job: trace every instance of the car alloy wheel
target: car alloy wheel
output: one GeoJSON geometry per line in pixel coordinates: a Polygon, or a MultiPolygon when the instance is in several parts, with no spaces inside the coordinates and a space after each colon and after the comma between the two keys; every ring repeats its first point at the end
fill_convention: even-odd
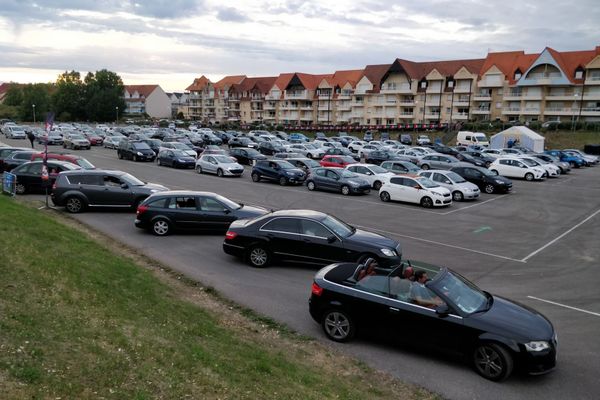
{"type": "Polygon", "coordinates": [[[485,378],[494,381],[501,381],[506,379],[511,374],[513,367],[513,360],[511,355],[502,346],[492,343],[485,343],[476,348],[473,355],[473,361],[476,371],[485,378]]]}
{"type": "Polygon", "coordinates": [[[252,172],[251,177],[254,182],[259,182],[260,180],[261,179],[259,174],[257,173],[253,173],[252,172]]]}
{"type": "Polygon", "coordinates": [[[491,184],[487,184],[484,189],[485,192],[489,194],[492,194],[494,191],[494,186],[491,184]]]}
{"type": "Polygon", "coordinates": [[[455,191],[454,193],[453,191],[453,201],[463,201],[464,199],[464,197],[463,193],[459,191],[455,191]]]}
{"type": "Polygon", "coordinates": [[[433,202],[431,198],[429,197],[423,197],[420,202],[421,206],[425,208],[429,208],[433,207],[433,202]]]}
{"type": "Polygon", "coordinates": [[[380,181],[375,181],[373,184],[373,189],[375,190],[379,190],[381,188],[382,184],[380,181]]]}
{"type": "Polygon", "coordinates": [[[26,189],[25,185],[18,183],[17,183],[15,187],[15,190],[16,194],[25,194],[26,190],[26,189]]]}
{"type": "Polygon", "coordinates": [[[217,171],[217,176],[219,177],[223,177],[224,173],[223,175],[223,170],[219,168],[217,171]]]}
{"type": "Polygon", "coordinates": [[[269,254],[267,250],[260,246],[254,246],[250,251],[248,256],[250,264],[254,267],[261,268],[267,266],[270,260],[269,254]]]}
{"type": "Polygon", "coordinates": [[[323,317],[322,326],[327,337],[332,340],[338,342],[345,342],[349,340],[354,336],[355,330],[354,322],[345,311],[333,309],[326,312],[323,317]]]}
{"type": "Polygon", "coordinates": [[[153,233],[158,236],[165,236],[169,234],[170,232],[170,226],[169,222],[163,219],[159,219],[155,221],[154,222],[152,228],[153,233]]]}
{"type": "Polygon", "coordinates": [[[308,190],[313,191],[316,189],[315,184],[313,181],[309,181],[307,184],[307,186],[308,190]]]}
{"type": "Polygon", "coordinates": [[[532,173],[528,173],[526,174],[525,175],[525,180],[530,181],[534,180],[534,175],[532,173]]]}
{"type": "Polygon", "coordinates": [[[384,202],[389,202],[391,198],[389,193],[385,191],[384,191],[380,193],[380,199],[384,202]]]}
{"type": "Polygon", "coordinates": [[[77,197],[69,197],[66,202],[66,206],[65,204],[66,210],[70,213],[78,213],[82,211],[84,205],[83,204],[82,200],[77,197]]]}
{"type": "Polygon", "coordinates": [[[287,183],[287,179],[285,177],[281,177],[279,180],[279,184],[282,186],[285,186],[287,183]]]}
{"type": "Polygon", "coordinates": [[[345,185],[344,184],[341,188],[341,193],[346,196],[350,194],[350,190],[349,186],[345,185]]]}
{"type": "Polygon", "coordinates": [[[424,170],[429,170],[430,168],[428,164],[424,164],[420,167],[424,170]]]}
{"type": "Polygon", "coordinates": [[[198,174],[202,174],[203,172],[202,167],[199,165],[196,166],[196,171],[198,174]]]}

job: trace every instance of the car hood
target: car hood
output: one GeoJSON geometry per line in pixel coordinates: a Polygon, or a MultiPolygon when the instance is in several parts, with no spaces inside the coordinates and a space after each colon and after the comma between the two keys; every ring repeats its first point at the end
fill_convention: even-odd
{"type": "Polygon", "coordinates": [[[509,179],[503,176],[499,175],[495,176],[485,176],[484,179],[487,182],[491,182],[497,180],[502,182],[505,184],[512,184],[512,181],[509,179]]]}
{"type": "Polygon", "coordinates": [[[450,194],[450,190],[449,190],[446,188],[441,186],[439,187],[428,188],[425,190],[429,190],[430,192],[437,193],[441,195],[443,195],[450,194]]]}
{"type": "Polygon", "coordinates": [[[468,182],[455,183],[454,185],[456,188],[473,190],[478,189],[478,186],[472,183],[467,181],[468,182]]]}
{"type": "Polygon", "coordinates": [[[256,206],[252,206],[244,205],[241,209],[237,210],[237,213],[240,219],[243,218],[253,218],[255,217],[264,215],[270,212],[270,211],[265,208],[256,206]]]}
{"type": "Polygon", "coordinates": [[[240,164],[233,162],[235,163],[220,163],[219,166],[225,168],[239,168],[243,169],[243,165],[242,167],[240,164]]]}
{"type": "Polygon", "coordinates": [[[392,248],[390,249],[395,249],[400,244],[396,241],[379,234],[363,230],[357,228],[354,233],[345,240],[355,242],[362,244],[369,244],[374,246],[392,248]]]}
{"type": "Polygon", "coordinates": [[[535,340],[550,340],[554,334],[554,330],[550,321],[543,315],[532,308],[505,298],[498,296],[493,296],[493,301],[490,309],[485,312],[474,314],[465,320],[477,321],[477,326],[483,325],[486,330],[524,342],[535,340]]]}
{"type": "Polygon", "coordinates": [[[283,170],[285,173],[291,173],[297,176],[301,176],[306,174],[305,173],[304,170],[297,168],[292,168],[283,170]]]}
{"type": "Polygon", "coordinates": [[[138,188],[149,190],[161,191],[165,191],[169,190],[168,188],[162,185],[153,183],[146,183],[146,184],[139,186],[135,186],[138,188]]]}

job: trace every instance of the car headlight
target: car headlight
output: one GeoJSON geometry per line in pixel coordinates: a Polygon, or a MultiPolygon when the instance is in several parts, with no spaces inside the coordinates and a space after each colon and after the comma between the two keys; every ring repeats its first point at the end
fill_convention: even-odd
{"type": "Polygon", "coordinates": [[[523,344],[528,352],[538,352],[546,350],[550,348],[549,342],[545,341],[532,341],[528,343],[523,344]]]}
{"type": "Polygon", "coordinates": [[[495,179],[497,180],[494,181],[498,184],[504,184],[504,182],[500,180],[495,179]]]}
{"type": "Polygon", "coordinates": [[[441,197],[443,197],[443,194],[436,192],[432,192],[434,196],[441,197]]]}
{"type": "Polygon", "coordinates": [[[182,162],[182,163],[186,161],[182,159],[177,159],[178,162],[182,162]]]}
{"type": "Polygon", "coordinates": [[[384,255],[389,257],[393,257],[397,255],[395,251],[391,249],[385,248],[380,249],[380,250],[384,255]]]}
{"type": "Polygon", "coordinates": [[[136,156],[142,156],[144,155],[140,152],[135,153],[138,155],[136,156]]]}
{"type": "Polygon", "coordinates": [[[359,182],[351,180],[347,181],[347,183],[353,186],[359,186],[360,184],[359,182]]]}

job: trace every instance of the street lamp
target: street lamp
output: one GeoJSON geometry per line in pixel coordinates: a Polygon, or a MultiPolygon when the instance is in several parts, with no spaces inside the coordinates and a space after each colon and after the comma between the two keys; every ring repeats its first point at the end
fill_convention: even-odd
{"type": "Polygon", "coordinates": [[[119,107],[117,106],[115,107],[116,113],[116,122],[114,123],[118,124],[118,117],[119,107]]]}
{"type": "MultiPolygon", "coordinates": [[[[576,126],[575,120],[575,116],[574,109],[572,106],[572,131],[574,134],[576,126]]],[[[575,105],[579,96],[579,94],[578,93],[574,93],[574,103],[575,105]]]]}
{"type": "Polygon", "coordinates": [[[36,122],[36,118],[35,109],[36,105],[34,104],[32,104],[33,118],[34,125],[36,122]]]}

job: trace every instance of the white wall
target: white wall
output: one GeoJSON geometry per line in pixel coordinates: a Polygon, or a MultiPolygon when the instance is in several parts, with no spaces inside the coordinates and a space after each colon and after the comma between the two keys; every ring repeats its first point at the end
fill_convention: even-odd
{"type": "Polygon", "coordinates": [[[146,112],[150,117],[157,118],[171,118],[171,102],[169,98],[159,85],[146,99],[146,112]]]}

